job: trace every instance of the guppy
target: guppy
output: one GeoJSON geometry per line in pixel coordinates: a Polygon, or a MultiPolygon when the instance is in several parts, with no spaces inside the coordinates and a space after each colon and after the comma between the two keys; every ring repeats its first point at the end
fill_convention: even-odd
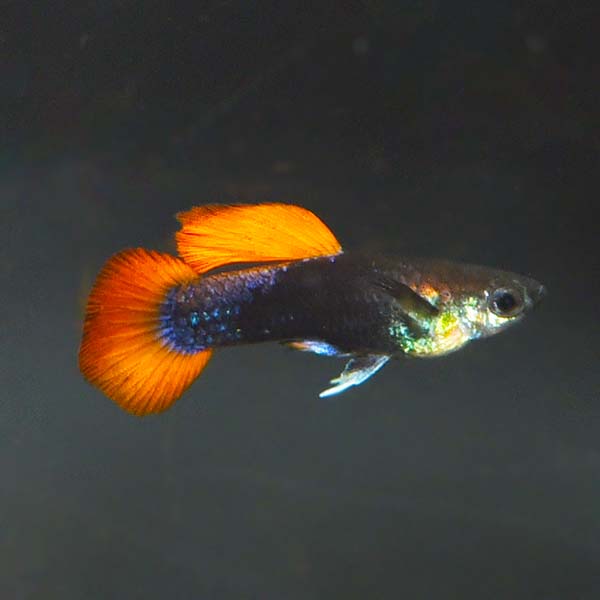
{"type": "Polygon", "coordinates": [[[490,336],[519,321],[545,295],[545,287],[533,279],[505,271],[441,260],[392,258],[343,252],[335,236],[316,215],[300,206],[275,203],[251,205],[203,205],[177,215],[183,227],[175,234],[180,258],[140,248],[125,250],[110,258],[98,276],[89,297],[79,357],[80,368],[85,377],[126,410],[137,415],[161,412],[171,406],[200,374],[216,348],[277,340],[295,349],[324,355],[349,358],[344,370],[320,396],[328,397],[364,382],[395,356],[434,357],[458,350],[470,340],[490,336]]]}

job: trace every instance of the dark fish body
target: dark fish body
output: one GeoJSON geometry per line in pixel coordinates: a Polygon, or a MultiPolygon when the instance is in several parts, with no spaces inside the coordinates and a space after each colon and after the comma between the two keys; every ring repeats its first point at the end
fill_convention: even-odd
{"type": "MultiPolygon", "coordinates": [[[[424,259],[413,260],[355,254],[341,254],[333,257],[322,257],[285,264],[265,266],[226,272],[204,277],[193,283],[173,289],[161,309],[162,333],[178,352],[195,352],[208,348],[272,341],[318,341],[331,347],[330,354],[377,354],[394,355],[406,353],[410,347],[401,342],[431,338],[430,326],[446,308],[446,316],[461,312],[457,302],[481,293],[491,279],[515,279],[513,274],[481,267],[424,259]],[[425,300],[416,291],[425,289],[438,291],[436,299],[425,300]]],[[[530,293],[534,293],[537,282],[533,282],[530,293]]],[[[465,334],[455,342],[464,342],[465,334]]]]}
{"type": "Polygon", "coordinates": [[[316,258],[285,265],[276,265],[222,273],[202,278],[198,282],[173,290],[162,309],[165,334],[178,350],[195,351],[205,348],[271,341],[304,340],[321,340],[346,353],[394,353],[398,350],[396,341],[389,333],[390,324],[403,318],[403,312],[396,299],[375,283],[380,272],[368,258],[343,255],[334,257],[316,258]]]}

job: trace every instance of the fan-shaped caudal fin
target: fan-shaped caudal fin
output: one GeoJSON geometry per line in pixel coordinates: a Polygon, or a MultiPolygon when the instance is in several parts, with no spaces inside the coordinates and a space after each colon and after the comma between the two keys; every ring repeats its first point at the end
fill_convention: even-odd
{"type": "Polygon", "coordinates": [[[300,206],[277,203],[251,205],[209,205],[196,207],[176,215],[183,227],[176,235],[178,253],[198,274],[228,264],[294,260],[339,254],[343,249],[331,231],[315,214],[300,206]]]}
{"type": "Polygon", "coordinates": [[[195,280],[199,276],[180,259],[144,249],[129,249],[121,252],[110,258],[98,276],[88,300],[82,341],[79,354],[79,365],[84,376],[124,409],[137,415],[161,412],[169,407],[188,387],[200,373],[210,358],[211,350],[200,351],[194,354],[186,354],[175,351],[161,335],[160,324],[160,309],[170,288],[195,280]]]}

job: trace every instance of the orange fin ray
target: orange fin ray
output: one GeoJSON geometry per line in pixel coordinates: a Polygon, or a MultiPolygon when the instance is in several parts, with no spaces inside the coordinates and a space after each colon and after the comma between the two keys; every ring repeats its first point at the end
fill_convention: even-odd
{"type": "Polygon", "coordinates": [[[195,207],[186,212],[178,213],[177,217],[183,226],[176,234],[177,247],[180,255],[198,274],[229,264],[296,260],[339,254],[342,250],[341,245],[326,225],[312,212],[299,206],[279,203],[266,203],[251,205],[209,205],[195,207]]]}
{"type": "Polygon", "coordinates": [[[169,289],[195,280],[199,275],[181,260],[168,255],[142,249],[130,249],[118,253],[108,261],[98,276],[88,300],[82,341],[79,354],[79,366],[85,377],[128,412],[139,415],[161,412],[170,407],[199,375],[211,357],[211,349],[192,354],[183,354],[172,349],[160,336],[160,307],[169,289]]]}

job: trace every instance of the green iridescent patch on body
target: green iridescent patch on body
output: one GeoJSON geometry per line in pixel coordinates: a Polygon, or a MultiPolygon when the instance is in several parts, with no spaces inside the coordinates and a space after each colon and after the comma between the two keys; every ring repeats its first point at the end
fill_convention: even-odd
{"type": "Polygon", "coordinates": [[[473,297],[465,297],[461,301],[444,305],[437,316],[418,320],[420,331],[417,335],[403,320],[392,323],[389,328],[390,335],[396,340],[401,351],[405,354],[413,356],[439,356],[457,350],[470,340],[479,336],[478,329],[484,317],[481,313],[479,298],[473,297]]]}
{"type": "Polygon", "coordinates": [[[439,317],[424,321],[420,321],[419,324],[421,331],[418,335],[402,321],[393,323],[389,328],[389,333],[397,342],[403,353],[414,356],[433,356],[438,354],[438,350],[440,338],[438,332],[440,325],[444,319],[439,317]]]}
{"type": "Polygon", "coordinates": [[[458,312],[460,316],[465,322],[470,324],[473,330],[478,330],[483,321],[484,315],[481,309],[481,303],[480,299],[474,296],[468,296],[462,300],[458,307],[458,312]]]}

